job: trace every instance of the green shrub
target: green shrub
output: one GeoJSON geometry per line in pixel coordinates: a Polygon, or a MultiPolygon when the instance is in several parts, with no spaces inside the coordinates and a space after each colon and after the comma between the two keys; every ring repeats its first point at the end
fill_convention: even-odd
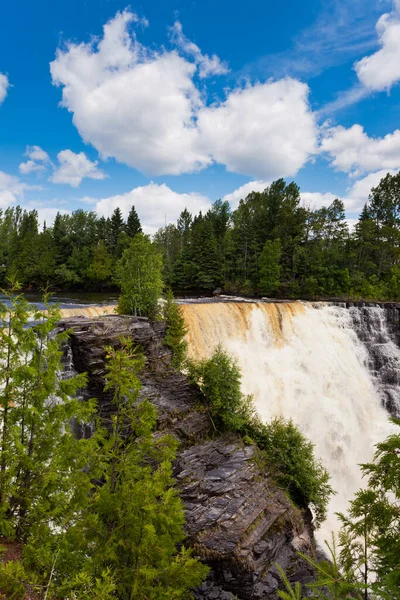
{"type": "Polygon", "coordinates": [[[277,419],[264,425],[256,415],[251,396],[245,396],[241,390],[241,374],[237,362],[219,345],[210,359],[202,361],[196,365],[192,364],[190,368],[191,377],[198,384],[215,428],[219,430],[236,432],[246,438],[251,438],[264,453],[265,462],[277,483],[288,491],[293,501],[301,507],[311,506],[314,512],[317,526],[324,520],[329,499],[333,491],[329,483],[329,474],[314,454],[314,446],[301,432],[291,420],[277,419]]]}

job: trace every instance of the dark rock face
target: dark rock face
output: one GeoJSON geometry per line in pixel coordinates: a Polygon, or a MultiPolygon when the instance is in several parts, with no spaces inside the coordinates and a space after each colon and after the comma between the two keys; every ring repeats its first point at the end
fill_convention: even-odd
{"type": "Polygon", "coordinates": [[[191,447],[181,453],[176,466],[176,476],[183,500],[187,508],[187,529],[189,541],[196,551],[213,569],[211,580],[220,584],[220,596],[215,589],[210,593],[209,582],[197,593],[197,598],[229,598],[225,592],[233,593],[237,598],[250,599],[275,598],[280,578],[275,566],[277,561],[293,580],[310,581],[313,575],[296,553],[298,550],[313,555],[313,543],[312,536],[305,526],[301,513],[293,507],[283,494],[262,473],[256,465],[254,446],[246,446],[239,440],[226,440],[220,439],[191,447]]]}
{"type": "Polygon", "coordinates": [[[105,346],[119,346],[121,336],[130,337],[142,348],[147,360],[142,376],[142,395],[152,401],[158,409],[158,430],[170,432],[181,440],[175,468],[175,475],[186,510],[188,542],[200,558],[211,567],[210,575],[195,595],[196,600],[276,600],[280,580],[275,565],[277,561],[293,581],[310,582],[312,573],[307,563],[299,558],[297,550],[314,556],[314,544],[311,524],[258,467],[255,447],[246,445],[236,437],[208,440],[210,429],[209,419],[199,406],[197,390],[189,384],[185,377],[171,369],[169,350],[163,345],[164,325],[133,317],[108,316],[100,319],[78,319],[61,322],[59,328],[71,330],[69,353],[73,360],[65,359],[70,371],[88,372],[88,385],[81,393],[82,398],[97,397],[101,416],[107,421],[112,410],[109,395],[103,391],[105,370],[105,346]]]}
{"type": "Polygon", "coordinates": [[[348,307],[355,332],[367,351],[368,357],[368,368],[373,377],[383,405],[390,414],[395,417],[400,417],[400,305],[394,304],[377,304],[365,306],[352,306],[348,307]]]}

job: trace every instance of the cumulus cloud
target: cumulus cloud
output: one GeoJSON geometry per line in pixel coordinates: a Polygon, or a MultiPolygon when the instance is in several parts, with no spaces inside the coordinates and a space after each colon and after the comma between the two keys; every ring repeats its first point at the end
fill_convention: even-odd
{"type": "Polygon", "coordinates": [[[46,169],[47,165],[51,164],[50,158],[48,154],[40,147],[35,145],[26,147],[25,156],[27,156],[29,160],[20,164],[19,166],[19,170],[24,176],[33,172],[40,172],[46,169]]]}
{"type": "Polygon", "coordinates": [[[0,170],[0,208],[5,208],[18,202],[22,199],[25,191],[33,188],[23,183],[16,177],[8,174],[0,170]]]}
{"type": "Polygon", "coordinates": [[[243,173],[262,178],[284,177],[293,175],[300,169],[315,150],[316,130],[315,120],[308,104],[308,86],[294,79],[288,78],[279,81],[254,85],[231,92],[224,103],[203,109],[198,116],[198,125],[204,146],[212,149],[212,153],[215,160],[226,165],[228,170],[243,173]]]}
{"type": "Polygon", "coordinates": [[[90,161],[83,152],[75,153],[68,149],[58,152],[57,157],[59,164],[55,169],[49,180],[54,183],[70,184],[73,187],[78,187],[84,177],[99,180],[105,179],[107,176],[104,172],[97,167],[99,161],[90,161]]]}
{"type": "Polygon", "coordinates": [[[172,35],[177,49],[156,51],[145,47],[128,30],[129,24],[137,18],[131,11],[120,12],[104,26],[103,37],[87,43],[70,43],[58,51],[50,67],[53,83],[62,87],[62,103],[73,115],[73,121],[84,141],[93,145],[105,160],[110,157],[144,172],[159,175],[199,171],[214,162],[225,164],[229,170],[263,178],[294,175],[315,150],[316,130],[315,120],[308,103],[308,86],[293,79],[254,84],[228,92],[224,101],[208,106],[194,81],[196,73],[201,77],[224,72],[227,67],[215,56],[203,55],[198,47],[184,36],[180,24],[174,24],[172,35]]]}
{"type": "Polygon", "coordinates": [[[69,149],[63,150],[57,154],[58,165],[53,164],[47,152],[38,146],[27,146],[25,154],[29,160],[20,164],[19,169],[22,174],[27,175],[33,172],[42,172],[49,168],[53,171],[48,180],[54,183],[67,184],[78,188],[83,178],[88,178],[100,180],[108,177],[103,171],[98,168],[98,161],[90,161],[84,152],[75,153],[69,149]]]}
{"type": "Polygon", "coordinates": [[[240,200],[244,199],[252,192],[261,192],[265,190],[270,184],[270,182],[258,180],[254,181],[251,181],[244,184],[232,192],[225,195],[222,199],[224,201],[228,201],[230,204],[232,209],[234,210],[238,207],[240,200]]]}
{"type": "Polygon", "coordinates": [[[222,75],[228,73],[229,69],[226,63],[220,60],[220,58],[214,54],[211,57],[202,53],[199,47],[184,35],[182,25],[179,21],[176,21],[170,29],[171,37],[171,41],[184,53],[190,56],[192,56],[199,69],[199,77],[204,78],[214,75],[222,75]]]}
{"type": "Polygon", "coordinates": [[[321,145],[321,151],[327,153],[331,159],[331,165],[341,171],[347,172],[354,176],[358,176],[365,172],[386,169],[396,169],[400,167],[400,130],[396,130],[382,138],[373,138],[368,136],[361,125],[356,124],[349,128],[338,126],[326,130],[321,145]]]}
{"type": "Polygon", "coordinates": [[[380,18],[376,24],[376,28],[381,48],[379,50],[355,63],[354,67],[361,83],[368,89],[372,91],[377,91],[388,90],[393,85],[400,80],[400,5],[397,0],[393,12],[384,14],[380,18]]]}
{"type": "Polygon", "coordinates": [[[388,174],[393,175],[397,174],[397,170],[389,169],[382,169],[378,171],[371,173],[355,182],[350,188],[347,197],[347,206],[348,210],[356,211],[361,210],[364,205],[367,201],[372,188],[377,186],[381,180],[383,178],[388,174]]]}
{"type": "MultiPolygon", "coordinates": [[[[344,196],[334,194],[330,192],[321,193],[319,192],[302,192],[301,197],[305,206],[315,209],[329,206],[337,198],[343,201],[347,213],[356,213],[360,211],[368,200],[372,188],[376,187],[379,183],[388,173],[392,175],[396,174],[396,170],[383,169],[369,174],[357,180],[349,186],[344,196]]],[[[352,221],[357,221],[349,217],[348,221],[350,226],[352,221]]]]}
{"type": "Polygon", "coordinates": [[[196,193],[176,193],[165,184],[158,185],[153,183],[135,188],[128,192],[98,200],[85,198],[85,202],[95,203],[95,210],[101,216],[109,217],[118,206],[121,210],[122,214],[126,218],[132,206],[134,205],[142,223],[144,231],[151,234],[167,223],[175,222],[186,207],[193,214],[197,214],[201,211],[205,212],[211,207],[211,202],[206,196],[196,193]]]}

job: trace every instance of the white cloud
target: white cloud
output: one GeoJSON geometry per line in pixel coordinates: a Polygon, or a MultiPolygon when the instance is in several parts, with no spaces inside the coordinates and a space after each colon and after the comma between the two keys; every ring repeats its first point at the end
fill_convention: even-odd
{"type": "Polygon", "coordinates": [[[45,165],[36,162],[32,160],[28,160],[28,161],[24,163],[24,162],[19,165],[19,170],[23,175],[27,175],[33,172],[40,172],[46,169],[45,165]]]}
{"type": "Polygon", "coordinates": [[[183,33],[182,24],[177,20],[170,29],[171,35],[171,41],[184,53],[193,57],[199,69],[199,77],[204,78],[214,75],[220,75],[228,73],[229,69],[226,63],[220,60],[214,53],[211,57],[203,54],[198,46],[187,38],[183,33]]]}
{"type": "Polygon", "coordinates": [[[335,199],[345,200],[339,196],[329,192],[324,193],[318,192],[301,192],[301,199],[306,207],[314,210],[318,209],[322,207],[327,207],[332,204],[335,199]]]}
{"type": "Polygon", "coordinates": [[[23,183],[16,177],[8,174],[0,170],[0,208],[7,208],[7,206],[13,205],[20,201],[23,197],[25,191],[33,188],[23,183]]]}
{"type": "Polygon", "coordinates": [[[135,18],[132,13],[126,11],[118,14],[104,26],[104,36],[100,42],[85,44],[68,44],[64,51],[58,49],[56,58],[50,65],[54,84],[63,86],[62,105],[74,113],[73,121],[84,140],[95,146],[103,158],[114,157],[119,161],[146,172],[158,174],[168,173],[177,174],[196,170],[210,164],[212,158],[196,149],[198,134],[194,120],[195,110],[201,105],[200,94],[191,80],[197,66],[179,56],[177,52],[153,52],[140,45],[135,38],[128,35],[127,26],[135,18]]]}
{"type": "Polygon", "coordinates": [[[382,15],[376,24],[376,28],[381,48],[371,55],[367,56],[355,63],[354,67],[358,77],[362,84],[368,89],[372,91],[377,91],[388,90],[393,85],[400,80],[400,4],[396,2],[395,7],[392,13],[387,13],[382,15]]]}
{"type": "Polygon", "coordinates": [[[34,146],[27,146],[25,154],[31,159],[36,161],[43,162],[45,163],[50,162],[50,158],[48,154],[40,147],[36,145],[32,145],[34,146]]]}
{"type": "Polygon", "coordinates": [[[400,130],[395,130],[392,134],[388,134],[382,138],[373,138],[368,136],[361,125],[356,124],[349,128],[345,128],[341,126],[334,127],[326,130],[321,145],[321,151],[327,153],[331,159],[331,165],[338,170],[350,173],[354,176],[358,176],[364,172],[380,170],[381,169],[396,169],[400,167],[400,130]]]}
{"type": "Polygon", "coordinates": [[[104,172],[97,168],[98,161],[91,162],[83,152],[75,153],[68,149],[58,152],[57,157],[59,164],[55,169],[49,180],[54,183],[68,184],[74,187],[78,187],[84,177],[99,180],[105,179],[107,176],[104,172]]]}
{"type": "Polygon", "coordinates": [[[226,165],[228,170],[267,179],[294,175],[315,151],[316,131],[315,119],[308,105],[308,86],[293,79],[287,78],[280,81],[258,84],[231,92],[224,103],[203,109],[198,116],[198,125],[205,147],[211,148],[215,160],[226,165]]]}
{"type": "MultiPolygon", "coordinates": [[[[372,188],[376,187],[379,183],[388,173],[392,175],[396,174],[396,170],[390,170],[385,169],[371,173],[364,177],[354,182],[348,189],[344,196],[334,194],[330,192],[320,193],[322,192],[301,192],[301,198],[306,206],[312,209],[317,209],[329,206],[337,198],[343,201],[347,213],[356,213],[360,211],[368,200],[372,188]]],[[[350,223],[353,219],[349,217],[348,222],[350,223]]]]}
{"type": "Polygon", "coordinates": [[[37,207],[36,209],[38,213],[38,221],[41,228],[42,228],[44,223],[46,223],[46,227],[51,227],[53,224],[57,213],[63,214],[61,215],[71,214],[71,211],[67,209],[63,209],[55,207],[49,207],[43,206],[45,207],[37,207]]]}
{"type": "Polygon", "coordinates": [[[7,95],[8,89],[10,86],[9,80],[7,75],[0,73],[0,104],[2,104],[5,99],[7,95]]]}
{"type": "MultiPolygon", "coordinates": [[[[158,228],[162,227],[167,223],[175,222],[178,218],[182,210],[186,208],[193,214],[207,211],[211,205],[210,199],[203,195],[195,193],[178,193],[173,191],[165,184],[157,185],[159,184],[151,183],[147,185],[135,188],[126,193],[105,198],[97,201],[92,198],[92,202],[96,202],[95,209],[98,214],[102,216],[109,217],[118,206],[124,217],[127,217],[130,209],[134,205],[141,221],[145,232],[148,233],[154,233],[158,228]]],[[[88,197],[84,201],[89,202],[88,197]]]]}
{"type": "Polygon", "coordinates": [[[372,188],[377,186],[383,177],[384,178],[388,173],[394,176],[398,170],[387,169],[383,169],[376,172],[371,173],[355,182],[351,187],[347,196],[347,210],[357,211],[361,210],[364,205],[367,201],[372,188]]]}
{"type": "Polygon", "coordinates": [[[315,120],[308,103],[308,86],[290,78],[274,82],[258,83],[228,92],[225,101],[206,107],[204,98],[206,94],[202,87],[202,94],[193,82],[196,72],[201,77],[226,70],[226,66],[215,56],[206,56],[183,35],[180,24],[173,27],[173,36],[180,51],[190,56],[191,60],[180,55],[177,51],[155,51],[142,46],[128,30],[129,23],[137,19],[133,13],[126,11],[119,13],[104,26],[103,38],[80,44],[68,43],[64,49],[59,49],[50,67],[53,83],[62,87],[62,103],[73,115],[73,121],[84,141],[93,145],[104,159],[111,157],[146,173],[160,175],[199,171],[215,161],[226,165],[229,170],[261,178],[295,175],[315,150],[316,132],[315,120]]]}
{"type": "Polygon", "coordinates": [[[35,145],[33,146],[27,146],[26,149],[25,154],[29,159],[28,161],[19,165],[19,170],[23,175],[27,175],[33,172],[39,172],[44,171],[49,164],[51,164],[50,158],[48,154],[40,147],[35,145]]]}
{"type": "Polygon", "coordinates": [[[234,210],[238,207],[240,200],[244,199],[252,192],[261,192],[265,190],[270,184],[270,182],[257,180],[258,181],[251,181],[244,184],[232,192],[227,194],[223,196],[222,200],[230,203],[232,209],[234,210]]]}

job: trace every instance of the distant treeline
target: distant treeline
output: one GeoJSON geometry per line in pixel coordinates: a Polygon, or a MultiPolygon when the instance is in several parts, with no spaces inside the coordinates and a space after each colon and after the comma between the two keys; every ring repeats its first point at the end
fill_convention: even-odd
{"type": "MultiPolygon", "coordinates": [[[[211,291],[218,286],[229,292],[286,297],[360,297],[398,300],[400,296],[400,174],[393,176],[388,174],[370,194],[353,231],[349,232],[342,201],[337,199],[330,206],[317,209],[305,207],[301,201],[299,187],[293,182],[288,184],[282,179],[277,180],[262,192],[253,192],[240,202],[239,207],[232,212],[228,202],[217,200],[206,214],[192,216],[185,208],[176,223],[161,228],[153,237],[156,247],[164,257],[164,282],[179,291],[211,291]]],[[[39,232],[37,211],[27,212],[18,207],[6,209],[0,216],[0,277],[3,287],[9,277],[15,275],[23,286],[41,287],[47,284],[63,289],[105,289],[115,285],[116,264],[141,228],[140,221],[133,206],[126,223],[118,207],[110,218],[99,217],[93,212],[78,210],[69,215],[58,214],[52,227],[39,232]]]]}

